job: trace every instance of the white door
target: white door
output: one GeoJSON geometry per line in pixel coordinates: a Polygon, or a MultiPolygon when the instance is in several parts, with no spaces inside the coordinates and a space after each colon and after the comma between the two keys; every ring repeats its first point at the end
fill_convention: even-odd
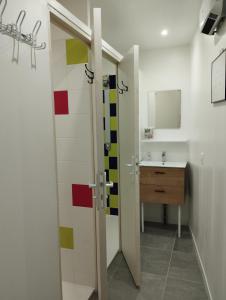
{"type": "Polygon", "coordinates": [[[139,189],[139,115],[139,46],[133,46],[119,65],[118,83],[123,89],[123,83],[128,87],[128,91],[124,91],[120,96],[119,101],[119,132],[120,154],[120,180],[121,202],[121,243],[123,253],[134,279],[136,285],[140,286],[141,279],[140,262],[140,212],[139,189]]]}
{"type": "Polygon", "coordinates": [[[107,207],[106,190],[107,183],[106,182],[104,163],[104,139],[103,116],[103,98],[102,91],[103,87],[102,80],[102,47],[101,24],[101,9],[95,8],[93,12],[93,25],[92,48],[92,57],[94,74],[93,95],[93,130],[94,144],[95,180],[96,212],[96,228],[97,254],[98,300],[107,300],[107,270],[106,247],[106,223],[105,208],[107,207]]]}

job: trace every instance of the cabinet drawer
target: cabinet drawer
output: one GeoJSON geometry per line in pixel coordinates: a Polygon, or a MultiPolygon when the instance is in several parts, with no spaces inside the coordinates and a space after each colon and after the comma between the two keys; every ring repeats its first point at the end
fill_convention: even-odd
{"type": "Polygon", "coordinates": [[[152,203],[173,204],[182,204],[184,201],[184,188],[180,187],[169,186],[161,185],[162,186],[154,185],[140,184],[140,200],[141,202],[152,203]]]}
{"type": "Polygon", "coordinates": [[[175,168],[169,168],[149,167],[141,167],[140,170],[140,184],[147,185],[158,185],[173,186],[185,188],[184,187],[185,169],[175,168]]]}

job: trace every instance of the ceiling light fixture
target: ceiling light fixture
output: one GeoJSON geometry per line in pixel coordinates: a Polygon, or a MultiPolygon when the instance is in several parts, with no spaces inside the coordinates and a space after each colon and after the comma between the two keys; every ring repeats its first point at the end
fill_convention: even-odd
{"type": "Polygon", "coordinates": [[[161,32],[162,37],[163,36],[167,36],[168,34],[168,30],[167,29],[163,29],[161,32]]]}

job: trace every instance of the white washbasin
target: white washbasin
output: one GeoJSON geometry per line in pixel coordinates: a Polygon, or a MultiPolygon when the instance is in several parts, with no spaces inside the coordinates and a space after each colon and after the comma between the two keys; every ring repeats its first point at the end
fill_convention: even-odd
{"type": "Polygon", "coordinates": [[[174,168],[186,168],[187,162],[167,162],[169,161],[162,163],[164,162],[158,161],[142,161],[138,164],[141,166],[148,166],[157,167],[174,168]]]}

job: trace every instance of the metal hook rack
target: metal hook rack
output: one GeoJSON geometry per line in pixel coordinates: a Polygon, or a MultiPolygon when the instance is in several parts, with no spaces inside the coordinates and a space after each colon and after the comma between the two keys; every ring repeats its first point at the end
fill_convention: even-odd
{"type": "Polygon", "coordinates": [[[86,63],[85,66],[85,73],[88,79],[88,83],[91,84],[93,84],[93,82],[95,75],[94,77],[94,72],[88,69],[88,65],[86,63]]]}
{"type": "Polygon", "coordinates": [[[123,94],[123,89],[120,88],[118,84],[117,85],[117,86],[119,94],[123,94]]]}
{"type": "Polygon", "coordinates": [[[128,86],[125,85],[123,81],[121,81],[122,87],[123,88],[119,87],[118,83],[117,85],[119,94],[123,94],[124,92],[128,92],[128,86]]]}
{"type": "Polygon", "coordinates": [[[28,34],[26,34],[22,33],[22,25],[24,21],[26,16],[26,12],[25,10],[21,10],[15,23],[11,24],[3,24],[3,17],[5,10],[7,6],[7,0],[0,0],[0,33],[1,33],[10,37],[13,38],[13,52],[12,61],[18,63],[19,61],[19,46],[20,42],[29,45],[31,48],[31,66],[36,69],[36,50],[42,50],[46,48],[46,43],[37,44],[37,36],[39,31],[42,24],[42,23],[39,19],[35,24],[32,33],[28,34]]]}
{"type": "Polygon", "coordinates": [[[128,86],[125,85],[123,81],[121,81],[121,83],[124,89],[123,90],[124,92],[128,92],[128,86]]]}

